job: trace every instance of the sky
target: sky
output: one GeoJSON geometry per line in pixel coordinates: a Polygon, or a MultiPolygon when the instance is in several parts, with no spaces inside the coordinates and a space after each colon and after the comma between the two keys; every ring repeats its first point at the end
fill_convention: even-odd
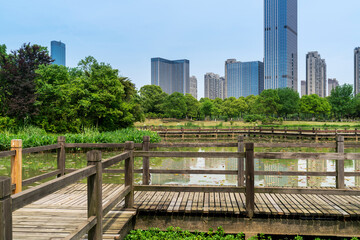
{"type": "MultiPolygon", "coordinates": [[[[167,0],[104,0],[100,1],[86,0],[64,0],[60,1],[38,0],[0,0],[0,44],[6,44],[8,51],[18,49],[24,43],[40,44],[49,48],[52,40],[63,41],[66,45],[66,66],[75,67],[79,61],[89,55],[94,56],[98,61],[108,63],[114,68],[119,69],[120,74],[131,79],[139,90],[143,85],[151,84],[151,57],[161,57],[172,60],[181,59],[190,59],[190,74],[198,78],[198,98],[204,97],[204,73],[213,72],[223,76],[225,59],[235,58],[239,61],[263,61],[264,54],[263,11],[263,0],[183,0],[179,1],[167,0]]],[[[354,48],[360,46],[360,0],[298,0],[298,83],[300,91],[300,80],[305,80],[305,56],[310,51],[318,51],[327,62],[327,78],[337,78],[340,84],[354,84],[354,48]]]]}

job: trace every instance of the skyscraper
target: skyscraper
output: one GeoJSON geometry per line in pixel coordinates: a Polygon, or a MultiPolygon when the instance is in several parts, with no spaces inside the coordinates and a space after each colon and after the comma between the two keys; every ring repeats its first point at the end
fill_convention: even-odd
{"type": "Polygon", "coordinates": [[[359,92],[360,94],[360,47],[356,47],[354,51],[354,90],[356,96],[359,92]]]}
{"type": "Polygon", "coordinates": [[[316,94],[320,97],[326,97],[326,92],[327,88],[326,85],[327,81],[326,74],[326,65],[325,60],[321,58],[320,54],[317,54],[319,53],[315,51],[313,52],[309,52],[306,56],[306,93],[307,95],[316,94]]]}
{"type": "Polygon", "coordinates": [[[332,89],[335,89],[338,85],[339,87],[339,83],[336,78],[330,79],[329,77],[328,82],[328,96],[332,95],[331,94],[332,89]]]}
{"type": "Polygon", "coordinates": [[[306,81],[304,80],[302,81],[301,82],[301,96],[307,95],[306,94],[306,81]]]}
{"type": "Polygon", "coordinates": [[[297,35],[297,0],[264,0],[264,67],[265,89],[273,89],[289,87],[297,91],[298,76],[297,35]]]}
{"type": "Polygon", "coordinates": [[[193,97],[197,99],[197,78],[195,76],[191,76],[193,77],[190,77],[190,93],[193,97]]]}
{"type": "Polygon", "coordinates": [[[60,41],[51,41],[51,58],[56,61],[53,62],[53,64],[54,64],[66,66],[66,59],[65,61],[66,55],[65,48],[65,44],[60,41]]]}
{"type": "Polygon", "coordinates": [[[214,98],[219,98],[224,99],[224,87],[225,79],[217,74],[210,72],[211,73],[206,73],[204,76],[204,94],[205,98],[216,99],[214,98]]]}
{"type": "Polygon", "coordinates": [[[264,64],[258,61],[248,62],[240,62],[232,59],[225,62],[225,70],[226,76],[225,81],[227,92],[227,97],[235,97],[237,98],[241,96],[258,95],[264,90],[264,64]]]}
{"type": "Polygon", "coordinates": [[[151,84],[160,86],[165,93],[171,94],[174,92],[179,92],[183,94],[190,93],[190,87],[189,64],[189,60],[184,59],[182,60],[175,60],[173,61],[161,58],[151,58],[151,84]]]}
{"type": "Polygon", "coordinates": [[[228,93],[227,88],[228,84],[227,83],[227,65],[230,64],[235,63],[236,61],[236,59],[228,59],[227,61],[226,59],[225,66],[225,78],[224,87],[225,85],[224,90],[224,98],[227,98],[228,97],[227,94],[228,93]]]}

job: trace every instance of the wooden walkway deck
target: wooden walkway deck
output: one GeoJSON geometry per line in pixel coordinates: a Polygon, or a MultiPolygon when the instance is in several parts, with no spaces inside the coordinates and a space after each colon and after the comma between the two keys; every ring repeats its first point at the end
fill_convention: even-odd
{"type": "MultiPolygon", "coordinates": [[[[13,212],[13,239],[43,240],[48,239],[54,240],[63,239],[70,235],[80,225],[87,222],[87,184],[73,184],[33,203],[13,212]]],[[[125,225],[129,223],[136,214],[136,210],[126,210],[121,206],[115,206],[103,219],[103,224],[104,230],[103,235],[103,239],[112,239],[119,236],[119,232],[125,225]]],[[[123,185],[107,184],[103,184],[103,204],[105,204],[123,189],[123,185]]]]}
{"type": "MultiPolygon", "coordinates": [[[[13,213],[13,239],[63,239],[76,229],[78,225],[87,220],[87,185],[78,183],[71,185],[45,197],[13,213]]],[[[255,216],[307,218],[335,218],[360,219],[360,196],[344,196],[322,195],[275,194],[255,193],[255,216]]],[[[241,193],[167,192],[146,192],[136,191],[135,196],[135,206],[139,211],[144,212],[171,214],[203,214],[226,215],[245,215],[245,195],[241,193]]],[[[135,210],[131,211],[122,209],[124,202],[120,202],[103,220],[104,228],[104,239],[112,239],[119,234],[119,230],[136,214],[135,210]]],[[[123,185],[109,184],[103,184],[103,205],[123,189],[123,185]]]]}

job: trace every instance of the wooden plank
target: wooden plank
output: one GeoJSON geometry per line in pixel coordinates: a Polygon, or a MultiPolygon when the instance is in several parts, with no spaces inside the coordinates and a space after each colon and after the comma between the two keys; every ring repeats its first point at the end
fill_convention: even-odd
{"type": "Polygon", "coordinates": [[[325,189],[305,188],[292,188],[272,187],[255,187],[255,192],[258,193],[273,193],[294,194],[313,194],[334,195],[360,195],[360,190],[340,189],[325,189]]]}
{"type": "Polygon", "coordinates": [[[225,197],[225,193],[221,192],[219,193],[220,209],[221,213],[227,213],[228,211],[227,202],[225,197]]]}
{"type": "Polygon", "coordinates": [[[118,155],[107,159],[102,161],[102,165],[103,169],[105,169],[126,159],[130,158],[130,154],[129,152],[125,152],[123,153],[118,155]]]}
{"type": "Polygon", "coordinates": [[[245,192],[245,188],[243,187],[223,186],[179,186],[159,185],[148,185],[150,186],[144,185],[135,185],[135,191],[164,191],[185,192],[245,192]]]}
{"type": "Polygon", "coordinates": [[[235,170],[192,170],[194,169],[188,170],[181,170],[175,169],[177,170],[159,169],[150,169],[150,173],[163,174],[209,174],[228,175],[237,175],[238,172],[235,170]]]}
{"type": "Polygon", "coordinates": [[[109,201],[104,207],[103,205],[103,216],[104,216],[114,207],[122,200],[126,197],[125,196],[129,194],[131,190],[131,188],[130,186],[126,186],[121,192],[116,195],[118,196],[116,196],[110,200],[109,201]]]}
{"type": "Polygon", "coordinates": [[[76,230],[69,235],[71,236],[68,236],[64,239],[67,240],[75,240],[79,239],[84,235],[92,228],[94,227],[97,222],[96,216],[93,216],[88,218],[87,222],[84,223],[78,226],[76,230]]]}
{"type": "Polygon", "coordinates": [[[22,181],[22,185],[25,186],[29,185],[42,180],[47,178],[55,176],[61,173],[61,170],[56,170],[54,171],[37,176],[27,179],[22,181]]]}
{"type": "Polygon", "coordinates": [[[180,148],[197,147],[236,147],[237,145],[237,143],[219,143],[215,142],[213,143],[150,143],[150,148],[180,148]]]}
{"type": "Polygon", "coordinates": [[[26,190],[16,194],[12,195],[12,203],[13,211],[22,207],[39,199],[60,189],[75,182],[91,175],[95,173],[95,166],[89,166],[84,168],[83,168],[71,173],[59,178],[50,181],[26,190]]]}
{"type": "Polygon", "coordinates": [[[194,196],[195,193],[194,192],[190,192],[188,196],[187,203],[186,201],[185,213],[191,213],[192,211],[192,207],[194,199],[193,200],[194,196]]]}
{"type": "Polygon", "coordinates": [[[201,192],[199,194],[197,209],[196,211],[199,212],[199,213],[204,211],[204,201],[205,193],[201,192]]]}
{"type": "Polygon", "coordinates": [[[125,143],[66,143],[65,146],[67,148],[123,148],[125,147],[125,143]]]}
{"type": "Polygon", "coordinates": [[[185,192],[183,198],[182,198],[179,210],[179,212],[185,212],[186,207],[188,198],[190,193],[189,192],[185,192]]]}
{"type": "Polygon", "coordinates": [[[351,215],[348,213],[336,204],[338,203],[334,201],[332,201],[327,197],[329,196],[324,196],[318,195],[318,197],[322,199],[325,203],[327,203],[329,207],[330,207],[334,210],[335,210],[344,217],[348,217],[351,215]]]}
{"type": "MultiPolygon", "coordinates": [[[[185,193],[183,192],[178,192],[178,194],[176,202],[172,210],[174,212],[179,212],[181,205],[181,203],[185,193]]],[[[170,209],[169,210],[170,212],[170,209]]]]}
{"type": "Polygon", "coordinates": [[[219,192],[214,192],[214,197],[215,201],[214,204],[215,212],[217,213],[221,213],[221,209],[222,211],[221,206],[219,193],[220,194],[219,192]]]}
{"type": "Polygon", "coordinates": [[[244,214],[246,212],[245,205],[239,193],[234,193],[235,198],[239,208],[241,214],[244,214]]]}
{"type": "Polygon", "coordinates": [[[181,194],[177,193],[172,193],[174,192],[170,193],[170,202],[167,209],[164,210],[168,212],[173,212],[177,202],[178,198],[178,196],[181,194]]]}
{"type": "Polygon", "coordinates": [[[284,199],[289,203],[287,204],[290,204],[295,211],[296,211],[297,215],[301,216],[302,215],[308,215],[310,214],[306,211],[307,210],[303,208],[301,204],[296,201],[296,200],[292,198],[290,194],[285,194],[283,195],[282,195],[284,199]]]}
{"type": "Polygon", "coordinates": [[[240,210],[236,200],[235,194],[233,193],[229,193],[230,200],[232,205],[233,209],[235,215],[239,215],[240,214],[240,210]]]}
{"type": "Polygon", "coordinates": [[[270,195],[272,198],[280,208],[281,210],[284,214],[285,215],[287,216],[290,215],[290,212],[284,205],[277,196],[277,194],[270,194],[270,195]]]}
{"type": "Polygon", "coordinates": [[[172,151],[174,152],[154,151],[149,152],[145,151],[138,151],[134,152],[134,157],[193,157],[214,158],[239,158],[244,157],[244,153],[232,152],[180,152],[172,151]]]}
{"type": "Polygon", "coordinates": [[[215,211],[215,193],[213,192],[209,192],[209,213],[214,213],[215,211]]]}
{"type": "Polygon", "coordinates": [[[302,159],[323,160],[333,159],[340,160],[356,160],[360,159],[360,153],[343,153],[345,154],[339,153],[316,153],[294,152],[283,152],[279,153],[275,152],[256,152],[255,154],[255,158],[264,159],[302,159]]]}
{"type": "Polygon", "coordinates": [[[15,156],[16,151],[4,151],[0,152],[0,158],[4,157],[15,156]]]}
{"type": "Polygon", "coordinates": [[[255,143],[255,147],[262,148],[300,148],[304,147],[309,148],[335,148],[337,144],[333,143],[301,143],[303,142],[295,143],[288,143],[284,142],[286,143],[255,143]]]}
{"type": "Polygon", "coordinates": [[[49,145],[37,147],[27,148],[23,148],[23,154],[35,153],[39,152],[48,151],[56,149],[59,149],[60,147],[60,145],[58,144],[52,144],[54,145],[49,145]]]}
{"type": "Polygon", "coordinates": [[[195,192],[194,194],[192,207],[191,210],[192,213],[197,213],[198,207],[199,196],[199,192],[195,192]]]}
{"type": "Polygon", "coordinates": [[[255,171],[254,175],[261,175],[274,176],[278,175],[283,176],[336,176],[336,172],[309,172],[291,171],[255,171]]]}

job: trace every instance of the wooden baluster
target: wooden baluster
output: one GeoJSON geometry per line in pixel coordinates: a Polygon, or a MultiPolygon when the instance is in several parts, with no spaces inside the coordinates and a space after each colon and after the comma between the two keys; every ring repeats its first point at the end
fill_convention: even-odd
{"type": "Polygon", "coordinates": [[[11,150],[15,150],[15,156],[11,156],[11,184],[16,184],[16,186],[12,193],[14,194],[22,191],[22,140],[18,139],[15,139],[11,140],[11,150]]]}
{"type": "Polygon", "coordinates": [[[129,194],[125,196],[125,208],[133,208],[134,202],[134,142],[128,140],[125,144],[125,150],[129,152],[130,153],[130,157],[126,159],[125,160],[125,187],[130,185],[131,190],[129,194]]]}
{"type": "MultiPolygon", "coordinates": [[[[144,185],[149,185],[150,181],[150,174],[149,167],[150,169],[149,157],[143,157],[143,166],[142,183],[144,185]]],[[[149,151],[150,147],[150,137],[148,136],[143,136],[143,151],[149,151]]]]}
{"type": "MultiPolygon", "coordinates": [[[[344,160],[342,159],[336,161],[336,187],[340,189],[344,189],[345,187],[345,185],[344,180],[345,182],[344,173],[344,160]]],[[[337,136],[336,143],[336,147],[337,153],[339,153],[343,154],[344,152],[344,136],[337,136]]]]}
{"type": "Polygon", "coordinates": [[[96,173],[92,175],[87,178],[87,192],[88,214],[88,218],[92,216],[96,216],[97,222],[95,226],[88,231],[88,240],[98,240],[102,239],[102,211],[103,213],[102,206],[102,170],[101,155],[101,151],[93,150],[88,152],[87,153],[87,162],[88,166],[92,165],[96,165],[96,173]]]}
{"type": "Polygon", "coordinates": [[[246,178],[246,206],[247,216],[251,219],[254,215],[254,199],[255,195],[254,188],[254,143],[247,143],[245,144],[246,150],[246,178]]]}
{"type": "Polygon", "coordinates": [[[11,190],[11,179],[8,177],[0,176],[0,240],[12,240],[12,209],[11,190]]]}
{"type": "Polygon", "coordinates": [[[65,136],[59,136],[58,139],[58,144],[60,145],[60,149],[58,149],[57,156],[57,167],[60,171],[60,173],[56,176],[59,177],[60,177],[64,175],[65,173],[65,163],[66,159],[65,144],[66,140],[65,136]]]}
{"type": "MultiPolygon", "coordinates": [[[[244,158],[238,158],[238,186],[244,186],[244,158]]],[[[242,136],[238,136],[238,152],[240,153],[244,153],[244,136],[240,135],[242,136]]]]}

